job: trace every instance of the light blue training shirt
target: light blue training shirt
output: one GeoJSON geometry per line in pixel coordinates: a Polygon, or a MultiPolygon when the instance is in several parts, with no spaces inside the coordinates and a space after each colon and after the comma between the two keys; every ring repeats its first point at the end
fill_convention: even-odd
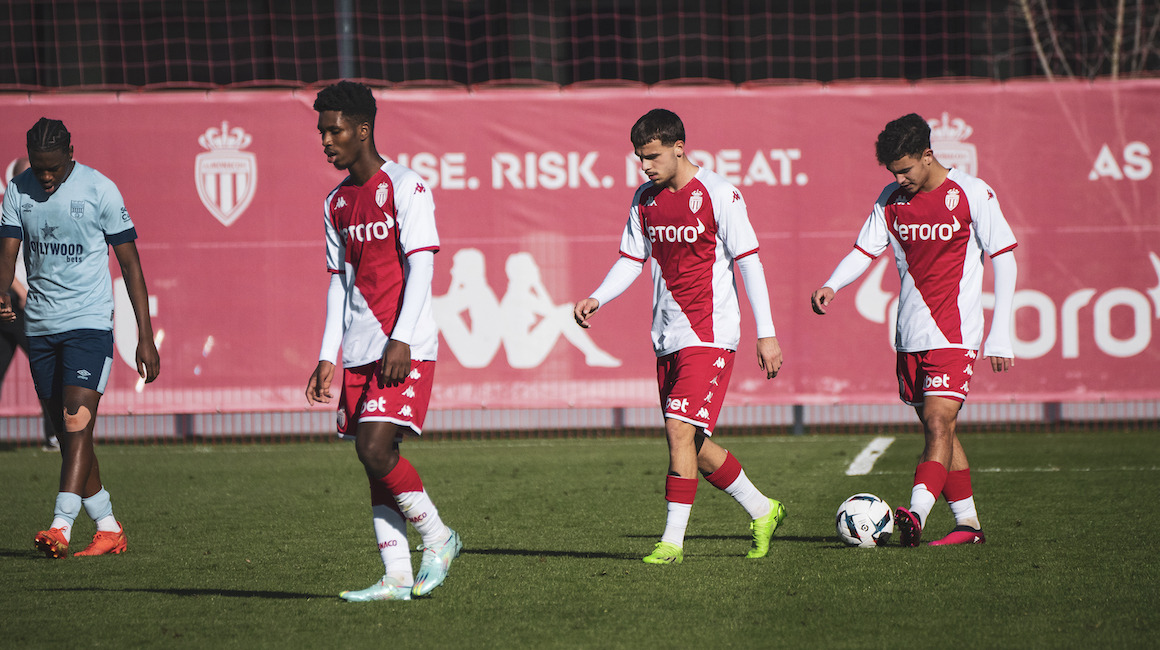
{"type": "Polygon", "coordinates": [[[22,239],[27,280],[26,335],[43,336],[81,329],[112,330],[114,305],[109,267],[109,247],[135,240],[137,236],[121,194],[113,182],[96,170],[78,162],[64,182],[50,195],[46,194],[30,169],[18,174],[8,185],[3,198],[0,237],[22,239]]]}

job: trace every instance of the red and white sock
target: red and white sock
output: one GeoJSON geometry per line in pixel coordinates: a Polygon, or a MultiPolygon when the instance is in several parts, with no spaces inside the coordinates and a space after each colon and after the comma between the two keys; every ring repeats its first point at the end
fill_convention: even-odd
{"type": "Polygon", "coordinates": [[[968,526],[977,530],[982,530],[975,506],[969,468],[968,469],[949,472],[942,493],[946,499],[958,526],[968,526]]]}
{"type": "Polygon", "coordinates": [[[944,488],[948,473],[944,465],[936,461],[927,461],[918,465],[916,469],[910,507],[910,511],[916,515],[925,528],[926,523],[930,512],[944,488]]]}
{"type": "Polygon", "coordinates": [[[407,536],[406,521],[394,498],[380,481],[371,480],[371,492],[373,523],[377,544],[385,569],[384,574],[401,586],[411,585],[414,581],[407,536]]]}
{"type": "Polygon", "coordinates": [[[380,481],[393,496],[400,511],[419,533],[425,545],[433,545],[445,542],[450,536],[450,529],[443,523],[435,506],[423,487],[422,481],[414,467],[405,458],[400,458],[394,469],[380,481]]]}
{"type": "Polygon", "coordinates": [[[669,475],[666,479],[665,489],[667,505],[667,513],[666,526],[660,541],[673,544],[679,547],[683,547],[683,542],[697,488],[698,479],[690,479],[669,475]]]}
{"type": "Polygon", "coordinates": [[[723,464],[714,472],[705,477],[713,485],[733,497],[746,511],[753,520],[769,514],[771,507],[769,500],[764,494],[759,491],[747,477],[740,463],[731,453],[727,451],[727,456],[723,464]]]}

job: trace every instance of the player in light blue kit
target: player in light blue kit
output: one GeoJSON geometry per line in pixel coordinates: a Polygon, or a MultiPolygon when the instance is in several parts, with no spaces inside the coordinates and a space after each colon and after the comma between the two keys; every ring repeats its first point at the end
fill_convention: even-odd
{"type": "MultiPolygon", "coordinates": [[[[76,556],[121,553],[127,548],[124,529],[114,516],[109,494],[102,486],[93,438],[97,409],[113,363],[113,303],[108,248],[113,246],[138,325],[137,370],[147,383],[157,378],[161,362],[154,342],[145,281],[135,243],[136,232],[117,186],[96,170],[74,161],[70,133],[61,121],[42,118],[26,133],[30,168],[11,180],[4,195],[0,228],[0,286],[11,286],[17,254],[23,244],[28,286],[26,317],[30,365],[37,394],[61,435],[62,467],[53,520],[49,528],[36,534],[35,546],[51,558],[67,557],[74,522],[82,507],[97,525],[92,543],[76,556]]],[[[14,320],[8,294],[0,291],[0,320],[14,320]]]]}

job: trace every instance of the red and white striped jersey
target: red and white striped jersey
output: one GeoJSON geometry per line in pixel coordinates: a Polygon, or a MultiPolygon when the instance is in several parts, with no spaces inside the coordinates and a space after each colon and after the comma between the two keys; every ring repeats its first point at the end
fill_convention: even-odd
{"type": "Polygon", "coordinates": [[[651,256],[654,288],[652,334],[654,349],[658,357],[693,345],[736,350],[740,339],[740,315],[733,266],[735,260],[758,252],[758,240],[748,217],[745,203],[740,192],[718,174],[700,167],[693,180],[674,193],[648,182],[639,187],[634,196],[620,247],[620,255],[642,263],[651,256]]]}
{"type": "Polygon", "coordinates": [[[884,189],[858,236],[855,248],[874,259],[889,246],[893,248],[901,279],[895,346],[902,353],[945,348],[980,349],[984,333],[982,298],[983,253],[992,257],[1016,248],[1017,241],[999,206],[995,193],[984,181],[953,168],[943,183],[933,191],[909,195],[894,182],[884,189]]]}
{"type": "MultiPolygon", "coordinates": [[[[406,256],[421,251],[438,251],[439,243],[434,216],[434,203],[430,191],[415,171],[388,160],[366,184],[356,187],[348,176],[328,197],[325,206],[327,266],[330,273],[346,274],[346,295],[344,309],[342,353],[344,367],[356,367],[380,360],[397,320],[402,303],[406,277],[406,256]]],[[[423,308],[410,345],[412,360],[436,360],[438,335],[431,308],[431,289],[429,285],[423,308]]]]}

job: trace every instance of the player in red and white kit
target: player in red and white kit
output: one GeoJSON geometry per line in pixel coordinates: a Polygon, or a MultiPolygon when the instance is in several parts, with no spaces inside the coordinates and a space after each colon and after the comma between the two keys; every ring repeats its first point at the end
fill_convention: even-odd
{"type": "Polygon", "coordinates": [[[652,333],[670,460],[665,489],[668,510],[665,532],[645,562],[655,564],[680,563],[683,559],[683,541],[696,490],[698,470],[710,483],[736,499],[751,516],[752,545],[747,558],[765,557],[773,532],[786,515],[782,503],[766,497],[753,485],[734,456],[710,439],[726,393],[740,336],[740,313],[733,269],[735,264],[742,275],[757,326],[757,359],[769,379],[775,377],[783,361],[775,333],[763,269],[758,254],[758,243],[740,192],[717,173],[695,166],[685,155],[684,128],[679,116],[665,109],[655,109],[638,119],[631,132],[631,140],[648,181],[636,190],[622,239],[619,258],[595,293],[574,305],[576,323],[585,328],[599,307],[621,294],[641,272],[645,260],[651,257],[654,288],[652,333]]]}
{"type": "Polygon", "coordinates": [[[825,314],[837,291],[855,281],[887,247],[892,247],[901,278],[895,345],[901,399],[914,407],[924,427],[925,447],[914,477],[910,507],[896,510],[902,546],[916,546],[920,541],[923,527],[940,493],[945,497],[957,522],[953,532],[930,545],[981,543],[985,541],[974,502],[968,461],[956,433],[957,416],[967,395],[984,331],[982,295],[983,254],[990,256],[994,271],[994,315],[983,352],[995,372],[1006,372],[1014,363],[1012,340],[1014,294],[1017,272],[1013,250],[1018,244],[989,185],[957,169],[947,169],[935,159],[930,143],[930,125],[917,114],[910,114],[889,123],[877,138],[877,159],[896,178],[879,196],[857,239],[854,250],[840,262],[828,281],[810,297],[815,313],[825,314]]]}
{"type": "Polygon", "coordinates": [[[325,205],[326,259],[331,278],[327,299],[327,313],[320,360],[305,389],[308,403],[331,403],[336,358],[341,347],[344,366],[338,410],[338,432],[342,437],[354,436],[356,450],[369,479],[374,528],[385,571],[381,581],[365,589],[340,593],[346,601],[403,600],[425,595],[443,582],[451,563],[463,546],[458,534],[444,524],[413,466],[399,454],[399,444],[405,433],[421,434],[431,392],[438,342],[431,306],[433,258],[439,247],[431,193],[415,172],[378,154],[373,137],[376,103],[369,87],[344,80],[319,91],[314,106],[326,160],[350,175],[328,195],[325,205]],[[418,576],[413,574],[407,540],[407,521],[421,534],[423,554],[418,576]]]}

